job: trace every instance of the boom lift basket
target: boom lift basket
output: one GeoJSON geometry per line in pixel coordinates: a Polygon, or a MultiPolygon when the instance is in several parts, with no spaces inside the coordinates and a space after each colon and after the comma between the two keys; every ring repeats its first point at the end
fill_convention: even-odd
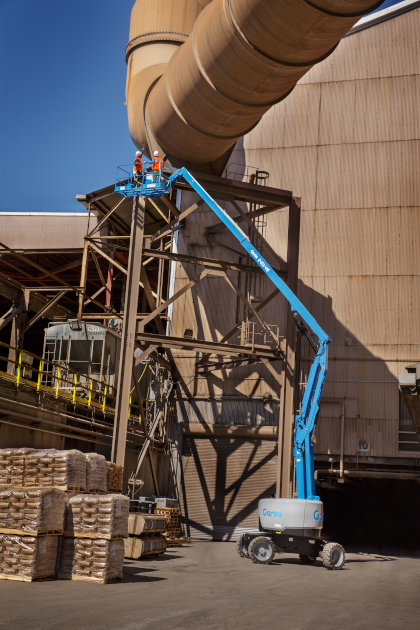
{"type": "Polygon", "coordinates": [[[140,196],[156,198],[157,199],[164,194],[169,194],[171,189],[171,176],[177,170],[164,162],[160,162],[157,170],[152,169],[153,161],[148,160],[143,162],[143,169],[142,173],[136,174],[134,171],[134,164],[121,165],[117,166],[116,184],[114,190],[119,194],[125,197],[131,197],[140,196]]]}

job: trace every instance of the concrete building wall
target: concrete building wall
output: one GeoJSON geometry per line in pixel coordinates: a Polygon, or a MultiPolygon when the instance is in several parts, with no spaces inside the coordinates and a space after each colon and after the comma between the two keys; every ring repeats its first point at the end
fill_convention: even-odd
{"type": "MultiPolygon", "coordinates": [[[[396,376],[409,363],[419,359],[420,323],[418,315],[420,300],[420,249],[418,245],[420,232],[420,52],[419,47],[420,9],[415,10],[347,37],[328,59],[313,68],[299,83],[287,100],[274,107],[234,151],[230,162],[257,166],[270,172],[269,185],[292,190],[302,201],[299,297],[331,337],[329,372],[323,397],[346,400],[345,454],[357,456],[359,439],[370,439],[370,451],[359,455],[396,458],[399,454],[399,397],[396,376]]],[[[316,452],[326,455],[339,453],[341,407],[327,402],[322,408],[316,436],[316,452]]],[[[286,232],[278,239],[279,212],[268,216],[267,234],[272,246],[285,246],[286,232]]]]}
{"type": "MultiPolygon", "coordinates": [[[[420,230],[420,81],[419,46],[420,8],[345,37],[332,55],[309,72],[285,101],[272,108],[252,132],[237,144],[226,171],[242,174],[253,167],[270,172],[269,185],[290,191],[302,201],[302,213],[298,295],[332,339],[328,374],[316,436],[316,451],[320,460],[340,454],[342,400],[345,404],[344,454],[365,463],[385,458],[415,457],[418,453],[400,450],[400,417],[397,372],[403,372],[406,364],[419,360],[420,250],[418,246],[420,230]],[[360,439],[368,444],[368,451],[359,451],[360,439]]],[[[186,384],[184,396],[196,396],[195,402],[184,405],[180,420],[194,422],[250,424],[271,423],[277,419],[265,420],[234,397],[282,398],[278,386],[264,366],[219,371],[197,379],[194,374],[195,352],[173,353],[186,384]],[[222,397],[216,408],[213,402],[197,403],[197,399],[222,397]]],[[[220,339],[236,322],[236,298],[222,278],[206,278],[174,304],[172,334],[182,337],[186,329],[192,329],[194,337],[220,339]]],[[[205,228],[218,220],[203,206],[187,218],[185,228],[178,233],[178,252],[238,261],[238,255],[205,238],[205,228]]],[[[287,255],[287,209],[266,215],[265,237],[281,256],[287,255]]],[[[280,334],[284,334],[286,304],[279,296],[263,311],[266,322],[280,326],[280,334]]],[[[198,269],[177,263],[175,291],[198,273],[198,269]]],[[[304,383],[313,352],[303,343],[300,382],[304,383]]],[[[240,250],[226,230],[213,236],[221,243],[240,250]]],[[[189,195],[183,195],[182,208],[186,208],[193,202],[189,195]]],[[[264,296],[272,291],[269,281],[265,281],[264,296]]],[[[228,201],[223,206],[235,215],[228,201]]]]}

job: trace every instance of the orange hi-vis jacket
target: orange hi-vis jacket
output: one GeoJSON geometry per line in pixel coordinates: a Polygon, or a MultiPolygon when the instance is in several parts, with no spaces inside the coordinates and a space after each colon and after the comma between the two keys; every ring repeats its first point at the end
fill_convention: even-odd
{"type": "Polygon", "coordinates": [[[163,165],[163,159],[157,156],[154,159],[154,161],[151,168],[155,171],[160,171],[163,165]]]}
{"type": "Polygon", "coordinates": [[[137,173],[142,173],[143,167],[141,156],[137,156],[134,161],[134,172],[137,173]]]}

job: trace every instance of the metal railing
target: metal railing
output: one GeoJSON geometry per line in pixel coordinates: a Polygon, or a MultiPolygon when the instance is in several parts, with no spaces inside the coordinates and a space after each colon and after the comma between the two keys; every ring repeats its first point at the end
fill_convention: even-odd
{"type": "Polygon", "coordinates": [[[40,391],[44,391],[53,394],[56,398],[61,397],[76,403],[114,413],[115,409],[115,394],[109,390],[115,390],[115,387],[110,388],[108,383],[80,373],[66,365],[51,361],[19,348],[0,342],[0,365],[5,362],[9,367],[11,363],[15,367],[12,374],[7,371],[0,370],[0,376],[17,384],[23,384],[40,391]],[[11,354],[17,357],[12,358],[11,354]]]}
{"type": "Polygon", "coordinates": [[[279,349],[283,338],[280,334],[280,329],[278,325],[266,324],[266,329],[264,330],[259,323],[251,321],[243,321],[239,333],[240,345],[245,346],[251,346],[254,351],[255,347],[274,347],[275,349],[279,349]]]}
{"type": "Polygon", "coordinates": [[[269,173],[266,171],[261,170],[257,167],[250,165],[235,163],[229,163],[226,167],[222,177],[239,181],[243,181],[266,186],[268,185],[269,173]]]}
{"type": "Polygon", "coordinates": [[[132,196],[136,194],[141,190],[152,192],[156,188],[156,194],[160,195],[170,190],[170,176],[174,173],[176,169],[170,165],[162,161],[156,162],[148,160],[143,162],[141,172],[134,171],[136,164],[127,164],[117,166],[117,171],[114,191],[124,196],[132,196]]]}

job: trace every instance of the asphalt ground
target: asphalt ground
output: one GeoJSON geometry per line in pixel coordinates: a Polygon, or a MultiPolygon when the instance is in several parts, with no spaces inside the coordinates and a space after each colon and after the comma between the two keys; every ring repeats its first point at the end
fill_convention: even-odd
{"type": "Polygon", "coordinates": [[[123,581],[107,585],[67,581],[29,583],[0,581],[0,630],[190,630],[270,629],[293,630],[357,630],[420,629],[420,559],[361,554],[348,554],[345,568],[340,571],[327,571],[318,560],[315,565],[302,565],[297,556],[286,554],[280,556],[269,566],[253,564],[250,560],[239,557],[233,543],[195,542],[181,548],[170,549],[163,556],[136,561],[126,560],[123,581]]]}

